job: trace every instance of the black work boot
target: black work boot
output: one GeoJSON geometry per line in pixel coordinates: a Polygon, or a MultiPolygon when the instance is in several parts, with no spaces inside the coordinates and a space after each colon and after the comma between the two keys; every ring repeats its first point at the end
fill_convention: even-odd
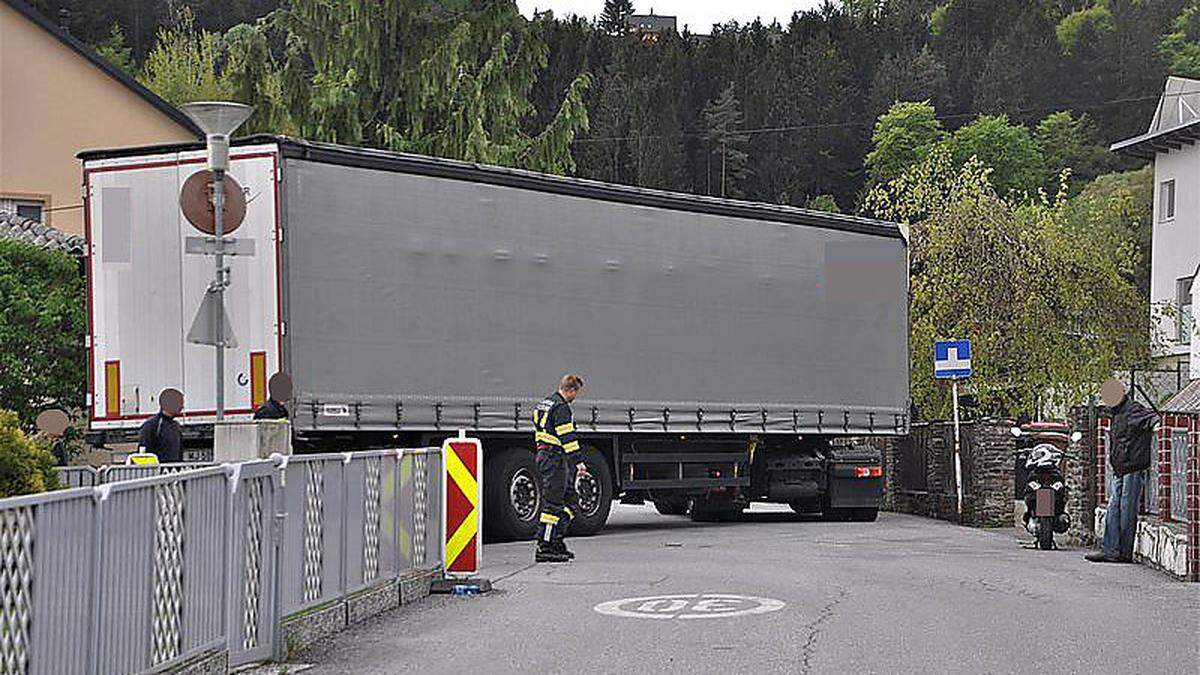
{"type": "Polygon", "coordinates": [[[557,550],[553,544],[548,544],[539,540],[535,557],[535,562],[540,563],[562,563],[569,562],[570,558],[564,553],[557,550]]]}
{"type": "Polygon", "coordinates": [[[575,556],[567,547],[564,539],[560,539],[553,542],[552,543],[553,550],[567,556],[568,559],[573,560],[575,556]]]}

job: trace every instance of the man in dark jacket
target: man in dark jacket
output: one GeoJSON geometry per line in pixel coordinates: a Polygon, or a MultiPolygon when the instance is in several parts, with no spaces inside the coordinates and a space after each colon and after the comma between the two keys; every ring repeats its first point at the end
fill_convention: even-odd
{"type": "Polygon", "coordinates": [[[1152,460],[1151,449],[1158,416],[1132,399],[1122,384],[1115,380],[1108,380],[1102,388],[1102,402],[1111,408],[1111,423],[1108,456],[1114,478],[1105,518],[1105,528],[1101,551],[1088,554],[1085,559],[1094,562],[1132,562],[1138,512],[1146,472],[1152,460]]]}
{"type": "Polygon", "coordinates": [[[270,379],[268,385],[268,400],[258,407],[253,414],[253,420],[271,420],[288,419],[289,413],[285,403],[292,398],[292,385],[289,375],[278,371],[270,379]]]}
{"type": "Polygon", "coordinates": [[[184,400],[183,394],[175,389],[168,388],[161,392],[159,398],[160,412],[146,420],[139,430],[138,443],[138,453],[154,453],[160,462],[182,462],[182,434],[181,427],[174,419],[182,412],[184,400]]]}

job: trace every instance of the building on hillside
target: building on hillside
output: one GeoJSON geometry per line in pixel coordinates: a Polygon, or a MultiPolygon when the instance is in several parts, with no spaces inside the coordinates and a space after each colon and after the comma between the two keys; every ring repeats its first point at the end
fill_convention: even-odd
{"type": "Polygon", "coordinates": [[[1200,342],[1193,317],[1194,296],[1199,289],[1193,284],[1200,266],[1200,148],[1195,144],[1200,138],[1200,80],[1169,77],[1148,130],[1145,134],[1115,143],[1110,149],[1123,155],[1152,161],[1154,166],[1153,226],[1150,302],[1154,325],[1167,344],[1158,352],[1158,367],[1168,370],[1181,366],[1190,371],[1190,379],[1200,378],[1200,342]]]}
{"type": "Polygon", "coordinates": [[[83,233],[83,219],[80,166],[76,154],[84,149],[192,141],[201,136],[197,127],[181,112],[122,72],[21,0],[0,0],[0,210],[51,226],[70,235],[83,233]]]}
{"type": "Polygon", "coordinates": [[[655,42],[663,35],[677,33],[677,16],[657,15],[652,10],[649,14],[642,15],[634,14],[627,17],[627,24],[630,32],[639,36],[646,42],[655,42]]]}

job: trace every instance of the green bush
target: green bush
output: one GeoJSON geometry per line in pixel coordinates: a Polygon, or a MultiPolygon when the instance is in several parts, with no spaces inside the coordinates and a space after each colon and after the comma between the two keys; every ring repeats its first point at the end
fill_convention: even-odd
{"type": "Polygon", "coordinates": [[[22,424],[31,425],[39,412],[48,407],[59,407],[69,411],[83,409],[86,386],[86,370],[84,344],[86,321],[84,282],[77,261],[63,252],[44,250],[28,243],[12,240],[0,240],[0,408],[14,411],[22,424]]]}
{"type": "Polygon", "coordinates": [[[0,409],[0,497],[6,497],[43,492],[59,488],[54,458],[43,443],[28,436],[21,428],[16,414],[10,411],[0,409]]]}

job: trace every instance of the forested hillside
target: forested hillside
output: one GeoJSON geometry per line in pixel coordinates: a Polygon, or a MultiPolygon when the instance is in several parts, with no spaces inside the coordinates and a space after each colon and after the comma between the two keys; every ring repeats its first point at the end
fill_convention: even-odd
{"type": "MultiPolygon", "coordinates": [[[[373,43],[396,57],[368,77],[386,77],[388,67],[408,71],[431,55],[420,43],[462,22],[493,25],[465,38],[473,44],[454,58],[469,71],[486,65],[498,25],[512,36],[511,50],[527,37],[545,50],[530,50],[519,79],[486,93],[503,98],[528,87],[528,111],[513,110],[527,135],[541,133],[559,113],[573,83],[587,109],[588,130],[567,118],[564,131],[580,130],[571,146],[577,174],[604,180],[802,205],[829,194],[841,210],[854,210],[873,174],[865,164],[876,118],[895,101],[930,101],[947,132],[971,122],[981,113],[1000,115],[1032,130],[1054,113],[1068,110],[1079,120],[1086,162],[1072,167],[1083,180],[1123,165],[1095,150],[1145,129],[1166,74],[1200,73],[1200,20],[1193,1],[1162,0],[845,0],[795,14],[789,25],[735,24],[692,28],[651,41],[627,34],[622,15],[641,7],[625,0],[597,0],[598,22],[545,15],[526,23],[509,1],[345,0],[318,3],[305,0],[116,0],[108,4],[81,0],[35,0],[35,4],[53,18],[66,8],[66,23],[80,39],[111,48],[116,25],[136,70],[151,55],[159,29],[180,25],[189,9],[197,35],[213,31],[212,66],[218,72],[235,66],[250,23],[263,38],[254,65],[315,75],[324,101],[287,101],[266,125],[351,141],[388,146],[386,126],[394,132],[410,118],[392,111],[378,119],[338,109],[333,122],[309,123],[339,96],[362,93],[363,67],[354,61],[373,43]],[[366,15],[389,26],[349,36],[343,28],[366,15]],[[307,46],[319,30],[333,41],[317,59],[307,46]],[[327,8],[329,25],[306,25],[318,6],[327,8]],[[579,75],[592,76],[585,94],[579,75]],[[415,59],[403,58],[414,44],[415,59]]],[[[403,92],[375,86],[363,104],[378,108],[386,97],[411,100],[411,81],[403,92]]],[[[409,148],[442,149],[436,143],[392,143],[409,148]]],[[[497,152],[493,160],[519,164],[512,152],[497,152]]],[[[541,165],[569,168],[560,156],[541,165]]],[[[244,91],[244,98],[261,98],[265,92],[244,91]]],[[[270,87],[260,79],[250,86],[270,87]]]]}

